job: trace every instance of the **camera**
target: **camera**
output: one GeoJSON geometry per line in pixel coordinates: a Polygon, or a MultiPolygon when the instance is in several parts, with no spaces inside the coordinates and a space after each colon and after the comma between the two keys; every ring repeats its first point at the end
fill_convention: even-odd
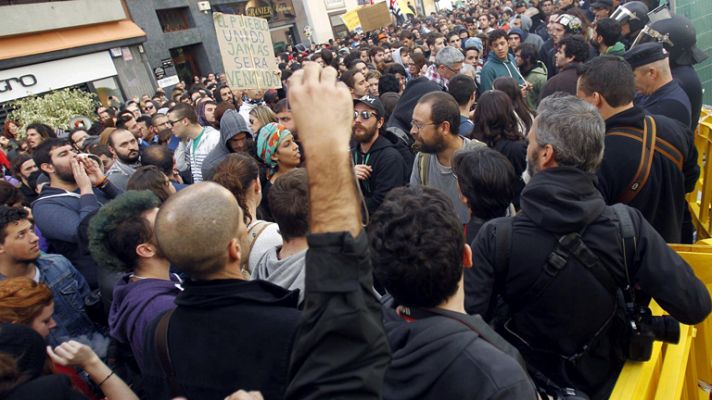
{"type": "Polygon", "coordinates": [[[626,305],[626,313],[628,317],[628,324],[629,331],[626,355],[627,359],[633,361],[648,361],[651,357],[653,341],[656,340],[675,344],[679,342],[680,334],[679,322],[670,316],[653,316],[650,310],[647,306],[641,306],[634,303],[630,303],[626,305]]]}

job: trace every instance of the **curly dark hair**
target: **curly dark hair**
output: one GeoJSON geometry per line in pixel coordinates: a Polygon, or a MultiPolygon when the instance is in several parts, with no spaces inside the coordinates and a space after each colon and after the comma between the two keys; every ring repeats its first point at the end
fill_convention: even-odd
{"type": "Polygon", "coordinates": [[[108,270],[125,273],[132,272],[136,265],[138,258],[135,250],[137,245],[155,241],[154,230],[146,219],[142,217],[143,213],[159,206],[160,201],[151,191],[127,191],[103,206],[91,220],[89,226],[89,249],[92,256],[99,266],[108,270]]]}
{"type": "Polygon", "coordinates": [[[515,189],[518,178],[512,165],[506,156],[495,150],[487,147],[479,147],[471,150],[463,150],[456,152],[453,159],[452,168],[457,180],[461,193],[468,201],[468,205],[474,217],[486,220],[504,216],[509,205],[513,201],[515,194],[515,189]]]}
{"type": "Polygon", "coordinates": [[[453,204],[440,190],[418,186],[397,188],[390,191],[374,215],[367,229],[376,279],[390,292],[398,304],[413,307],[436,307],[454,295],[463,273],[462,257],[464,246],[463,227],[455,213],[453,204]]]}
{"type": "Polygon", "coordinates": [[[12,223],[23,220],[28,219],[29,215],[27,211],[21,208],[15,207],[11,207],[3,205],[0,205],[0,244],[4,242],[7,236],[6,227],[12,223]]]}

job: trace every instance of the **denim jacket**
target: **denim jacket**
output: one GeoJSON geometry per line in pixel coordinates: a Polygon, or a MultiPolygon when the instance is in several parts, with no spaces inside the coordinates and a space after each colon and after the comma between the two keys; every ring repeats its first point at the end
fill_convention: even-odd
{"type": "Polygon", "coordinates": [[[54,294],[54,316],[57,326],[50,333],[48,340],[49,344],[55,346],[69,339],[76,339],[83,335],[87,338],[81,342],[93,342],[98,331],[85,312],[84,307],[84,300],[90,293],[90,289],[84,278],[64,256],[55,254],[43,254],[34,262],[40,273],[40,282],[47,284],[54,294]]]}

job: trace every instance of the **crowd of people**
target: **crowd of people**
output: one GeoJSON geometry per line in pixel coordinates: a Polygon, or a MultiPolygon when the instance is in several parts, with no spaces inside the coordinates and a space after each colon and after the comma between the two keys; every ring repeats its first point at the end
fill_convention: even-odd
{"type": "Polygon", "coordinates": [[[484,0],[310,47],[297,45],[278,55],[282,88],[232,89],[223,74],[211,74],[122,103],[115,98],[97,107],[87,123],[66,132],[37,121],[24,126],[8,118],[0,138],[0,163],[5,173],[0,185],[0,397],[10,399],[282,399],[465,399],[608,398],[624,362],[647,360],[654,340],[676,342],[680,323],[696,324],[706,319],[712,308],[708,289],[667,243],[692,243],[695,234],[685,198],[700,177],[693,134],[700,112],[703,89],[692,66],[705,59],[690,21],[657,6],[655,1],[484,0]],[[669,315],[652,317],[647,306],[653,298],[669,315]]]}

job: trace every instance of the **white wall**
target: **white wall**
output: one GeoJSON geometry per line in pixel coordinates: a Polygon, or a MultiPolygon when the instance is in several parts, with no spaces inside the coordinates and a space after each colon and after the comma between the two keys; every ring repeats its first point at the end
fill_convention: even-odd
{"type": "Polygon", "coordinates": [[[299,2],[304,9],[306,17],[306,21],[299,26],[309,25],[312,29],[312,41],[316,43],[323,43],[334,38],[331,24],[329,18],[329,14],[345,13],[347,11],[357,7],[359,1],[355,0],[343,0],[344,6],[327,10],[326,5],[327,2],[334,4],[341,2],[337,0],[302,0],[304,1],[294,2],[296,8],[299,2]]]}

